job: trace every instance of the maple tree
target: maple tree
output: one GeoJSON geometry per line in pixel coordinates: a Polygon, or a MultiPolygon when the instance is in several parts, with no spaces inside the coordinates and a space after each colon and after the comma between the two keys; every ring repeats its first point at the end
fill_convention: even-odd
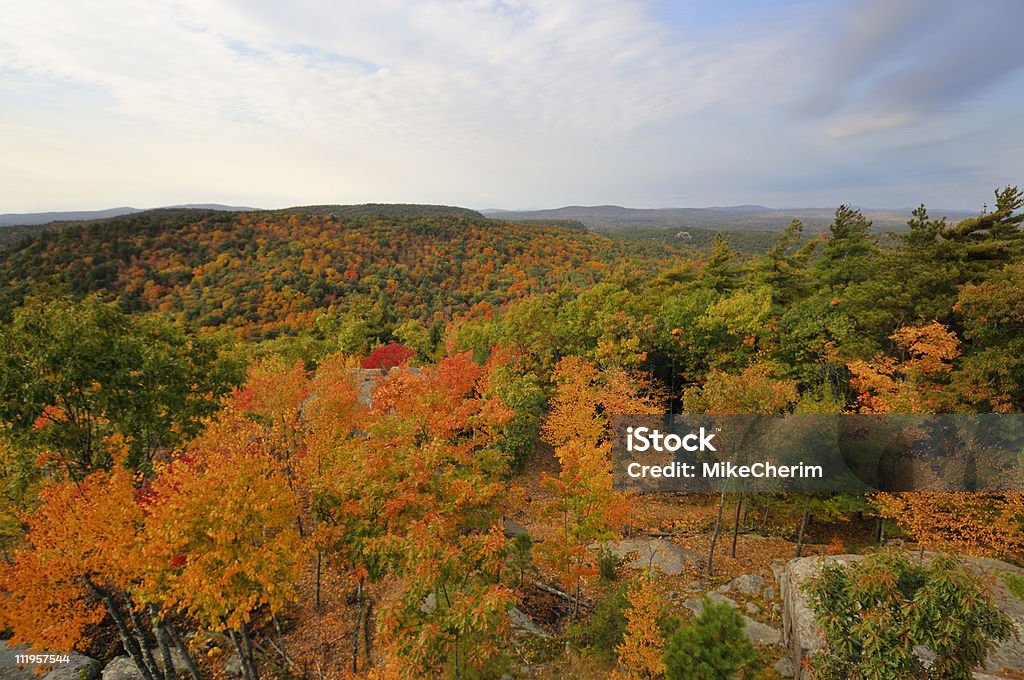
{"type": "Polygon", "coordinates": [[[903,493],[879,493],[874,495],[872,502],[881,517],[893,520],[909,533],[923,547],[951,550],[970,555],[1003,556],[1020,550],[1024,545],[1024,498],[1021,493],[990,494],[967,492],[907,492],[903,493]]]}
{"type": "Polygon", "coordinates": [[[666,670],[664,659],[665,640],[659,627],[659,620],[662,610],[662,596],[655,587],[653,577],[649,574],[642,576],[630,591],[628,598],[629,606],[625,613],[627,621],[624,638],[616,650],[619,667],[623,669],[622,673],[616,673],[616,677],[631,678],[648,678],[661,676],[666,670]]]}
{"type": "Polygon", "coordinates": [[[365,369],[388,369],[403,365],[415,355],[415,351],[397,342],[393,342],[376,348],[361,362],[361,367],[365,369]]]}
{"type": "MultiPolygon", "coordinates": [[[[314,598],[318,611],[321,605],[321,576],[324,557],[347,572],[356,583],[358,608],[353,628],[351,670],[356,673],[360,668],[360,631],[367,629],[368,602],[364,590],[365,580],[378,578],[383,572],[381,561],[368,543],[379,532],[375,522],[384,493],[374,473],[378,453],[356,430],[365,423],[368,407],[360,400],[360,386],[356,384],[354,370],[359,363],[353,358],[339,353],[323,359],[309,383],[310,396],[303,409],[306,430],[304,451],[297,464],[298,478],[306,496],[311,523],[311,540],[316,550],[316,582],[314,598]]],[[[369,642],[367,638],[364,643],[364,658],[370,658],[369,642]]]]}
{"type": "Polygon", "coordinates": [[[295,596],[291,586],[297,580],[305,551],[296,528],[299,504],[289,486],[284,466],[279,460],[247,441],[246,433],[241,433],[237,440],[208,447],[199,445],[189,450],[187,455],[165,466],[151,483],[144,501],[147,506],[142,551],[146,565],[140,598],[185,611],[208,629],[226,631],[239,656],[246,680],[258,678],[250,626],[263,606],[272,614],[280,611],[295,596]]]}
{"type": "Polygon", "coordinates": [[[511,411],[487,390],[488,372],[494,368],[473,363],[468,352],[444,358],[435,366],[418,372],[393,370],[375,391],[373,410],[361,456],[366,474],[362,496],[372,507],[379,533],[368,542],[388,569],[402,575],[403,587],[400,596],[385,604],[380,621],[383,641],[404,664],[405,673],[415,676],[450,668],[454,676],[462,678],[466,668],[477,668],[500,652],[498,638],[507,625],[506,612],[513,602],[511,591],[499,581],[507,547],[499,519],[511,497],[505,479],[508,459],[497,444],[511,411]]]}
{"type": "Polygon", "coordinates": [[[953,369],[952,363],[960,354],[960,340],[948,328],[936,322],[920,326],[900,327],[890,337],[907,356],[903,361],[880,355],[870,362],[857,360],[850,362],[851,387],[858,391],[857,406],[862,413],[937,413],[951,410],[956,403],[956,393],[952,393],[949,384],[953,369]]]}
{"type": "Polygon", "coordinates": [[[545,514],[556,521],[559,528],[558,540],[547,542],[542,546],[541,555],[558,569],[564,584],[575,592],[575,609],[577,613],[582,578],[594,572],[594,543],[611,538],[628,513],[623,497],[612,490],[611,459],[611,415],[616,414],[640,414],[661,412],[657,397],[644,393],[650,388],[647,380],[618,369],[602,371],[593,363],[574,357],[567,357],[556,365],[553,376],[556,388],[543,429],[543,436],[553,447],[561,468],[557,478],[544,474],[541,481],[557,495],[544,509],[545,514]]]}
{"type": "MultiPolygon", "coordinates": [[[[139,584],[144,568],[140,561],[141,530],[145,514],[131,473],[119,465],[108,471],[94,471],[77,483],[59,480],[45,485],[39,493],[38,506],[28,517],[24,546],[15,550],[10,564],[0,570],[0,626],[10,627],[17,639],[42,649],[70,649],[87,642],[87,632],[108,616],[114,622],[123,646],[145,680],[163,680],[165,669],[174,674],[168,645],[174,644],[192,677],[199,680],[198,672],[177,631],[162,616],[163,601],[147,601],[140,597],[139,584]],[[163,665],[158,664],[145,638],[150,627],[160,649],[163,665]]],[[[122,444],[121,456],[127,455],[122,444]]]]}

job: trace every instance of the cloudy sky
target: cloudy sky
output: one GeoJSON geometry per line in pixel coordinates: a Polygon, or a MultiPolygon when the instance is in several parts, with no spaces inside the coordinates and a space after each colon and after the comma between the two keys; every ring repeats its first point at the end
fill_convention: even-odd
{"type": "Polygon", "coordinates": [[[35,0],[8,4],[0,15],[0,213],[209,202],[271,207],[317,203],[424,202],[511,209],[613,203],[635,207],[700,206],[758,203],[775,207],[827,207],[847,202],[869,207],[933,206],[976,210],[998,185],[1024,183],[1024,51],[1018,45],[1024,2],[1009,0],[634,1],[630,0],[437,0],[353,2],[338,0],[35,0]]]}

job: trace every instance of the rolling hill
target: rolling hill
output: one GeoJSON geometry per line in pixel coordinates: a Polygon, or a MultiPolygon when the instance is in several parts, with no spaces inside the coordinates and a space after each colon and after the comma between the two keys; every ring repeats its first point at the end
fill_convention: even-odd
{"type": "Polygon", "coordinates": [[[32,294],[97,294],[131,312],[158,311],[198,328],[233,330],[243,337],[271,337],[305,328],[324,310],[374,309],[376,314],[430,324],[564,286],[586,286],[600,279],[630,257],[651,271],[670,265],[682,250],[670,244],[617,240],[565,227],[492,220],[470,210],[448,206],[370,205],[356,206],[311,206],[284,210],[249,212],[187,209],[162,209],[89,222],[59,223],[0,248],[0,320],[32,294]]]}

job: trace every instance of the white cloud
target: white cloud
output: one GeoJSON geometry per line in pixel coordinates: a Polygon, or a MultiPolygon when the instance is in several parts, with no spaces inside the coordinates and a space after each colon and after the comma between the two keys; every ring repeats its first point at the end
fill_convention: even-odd
{"type": "MultiPolygon", "coordinates": [[[[95,207],[127,202],[158,204],[233,196],[263,205],[317,201],[412,200],[458,202],[480,206],[640,200],[662,205],[651,186],[670,196],[681,193],[673,185],[691,183],[684,193],[717,202],[758,200],[757,173],[776,180],[770,165],[786,150],[827,165],[855,138],[891,131],[920,121],[929,111],[857,99],[883,72],[866,48],[842,63],[835,45],[867,45],[906,58],[907,51],[892,46],[908,16],[888,16],[876,6],[860,15],[846,42],[831,39],[828,11],[800,5],[756,23],[739,17],[724,28],[698,34],[660,22],[640,0],[437,0],[376,2],[197,0],[141,2],[39,0],[10,7],[0,18],[0,141],[8,152],[0,165],[0,180],[19,189],[0,208],[95,207]],[[746,188],[720,184],[737,174],[751,177],[746,188]],[[797,120],[786,114],[799,105],[818,114],[797,120]],[[836,100],[823,109],[820,93],[833,88],[836,100]]],[[[896,98],[884,81],[873,94],[896,98]]]]}

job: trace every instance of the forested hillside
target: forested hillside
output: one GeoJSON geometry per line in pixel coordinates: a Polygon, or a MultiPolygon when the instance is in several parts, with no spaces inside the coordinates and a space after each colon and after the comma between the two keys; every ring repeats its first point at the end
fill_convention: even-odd
{"type": "Polygon", "coordinates": [[[489,220],[469,210],[418,206],[326,206],[273,212],[241,213],[183,210],[162,210],[77,225],[27,238],[0,251],[0,318],[7,315],[33,293],[101,294],[127,312],[158,311],[199,328],[234,329],[245,337],[271,337],[280,332],[294,332],[309,325],[320,311],[329,309],[343,313],[377,305],[379,313],[394,319],[446,322],[478,303],[494,306],[566,285],[583,287],[603,278],[615,265],[639,253],[648,272],[668,263],[674,251],[666,247],[633,245],[557,227],[515,224],[489,220]]]}
{"type": "Polygon", "coordinates": [[[27,239],[1,252],[0,274],[0,635],[48,651],[78,650],[160,680],[169,665],[193,678],[604,678],[808,678],[969,678],[976,667],[1006,679],[1022,677],[1024,658],[1011,633],[1024,625],[1024,495],[1015,493],[722,494],[623,494],[611,485],[611,416],[623,413],[1024,413],[1024,193],[1008,186],[997,191],[993,209],[952,224],[918,209],[902,235],[881,240],[861,212],[840,205],[823,237],[809,239],[795,221],[758,254],[738,254],[721,235],[700,250],[612,239],[568,227],[494,222],[463,211],[347,215],[331,206],[265,213],[162,212],[130,216],[27,239]],[[812,647],[792,642],[794,619],[825,633],[812,647]],[[825,568],[797,557],[845,554],[825,568]]]}

